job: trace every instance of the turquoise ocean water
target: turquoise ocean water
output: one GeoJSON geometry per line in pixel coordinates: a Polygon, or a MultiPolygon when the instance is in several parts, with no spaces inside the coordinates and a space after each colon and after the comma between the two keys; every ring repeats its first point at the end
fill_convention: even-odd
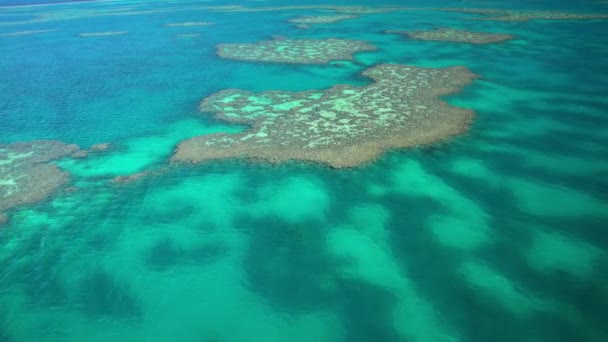
{"type": "MultiPolygon", "coordinates": [[[[472,14],[423,10],[368,14],[343,22],[300,29],[285,21],[291,17],[320,14],[318,10],[291,10],[245,13],[215,12],[201,6],[237,4],[251,6],[325,4],[319,1],[117,1],[0,8],[0,144],[49,138],[86,147],[103,141],[113,144],[109,152],[57,163],[72,174],[73,192],[60,191],[43,202],[11,210],[9,223],[0,227],[0,341],[600,341],[608,339],[608,20],[503,22],[464,20],[472,14]],[[299,161],[278,165],[232,160],[180,166],[167,163],[180,140],[210,132],[239,132],[244,128],[224,123],[198,112],[199,100],[225,88],[238,88],[252,91],[325,89],[337,84],[368,84],[359,72],[383,62],[431,67],[463,65],[482,76],[460,93],[446,98],[451,104],[475,110],[477,116],[469,132],[450,141],[422,148],[390,152],[367,166],[338,170],[299,161]],[[256,42],[277,35],[299,38],[335,37],[368,41],[379,50],[357,54],[353,63],[310,66],[242,62],[217,58],[216,45],[227,42],[256,42]],[[516,39],[500,44],[477,45],[412,40],[382,31],[432,29],[438,26],[516,35],[516,39]],[[148,170],[158,171],[133,183],[115,184],[110,179],[148,170]],[[127,31],[120,36],[80,37],[83,32],[127,31]],[[165,23],[214,22],[211,26],[167,27],[165,23]],[[1,34],[36,30],[52,30],[26,36],[1,34]]],[[[608,13],[608,5],[570,1],[526,1],[490,4],[448,0],[432,2],[386,1],[385,5],[543,9],[608,13]]],[[[334,4],[379,5],[352,1],[334,4]]]]}

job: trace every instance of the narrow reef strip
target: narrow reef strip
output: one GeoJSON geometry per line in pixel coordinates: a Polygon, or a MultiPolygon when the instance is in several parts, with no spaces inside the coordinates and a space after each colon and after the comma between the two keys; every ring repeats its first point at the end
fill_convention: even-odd
{"type": "Polygon", "coordinates": [[[286,20],[291,23],[296,24],[296,27],[303,28],[308,28],[312,25],[321,24],[331,24],[359,17],[357,15],[347,14],[340,14],[336,15],[329,15],[307,16],[302,16],[286,20]]]}
{"type": "Polygon", "coordinates": [[[276,39],[258,42],[259,43],[225,43],[218,46],[217,52],[220,57],[224,58],[249,61],[302,64],[324,64],[336,60],[352,60],[355,53],[365,51],[373,51],[377,48],[363,41],[328,38],[329,39],[276,39]]]}
{"type": "Polygon", "coordinates": [[[385,33],[392,34],[398,34],[405,35],[413,39],[429,41],[435,41],[454,42],[474,44],[486,44],[503,42],[515,38],[511,35],[507,34],[483,32],[477,32],[447,28],[439,28],[434,30],[407,31],[393,30],[384,31],[385,33]]]}
{"type": "Polygon", "coordinates": [[[434,143],[465,132],[473,119],[473,111],[448,105],[441,97],[459,91],[478,76],[465,67],[427,68],[393,64],[382,64],[366,70],[362,75],[372,79],[374,83],[361,87],[338,85],[323,91],[288,92],[274,91],[255,93],[237,89],[223,90],[204,99],[199,107],[202,112],[215,114],[216,119],[238,124],[250,125],[250,129],[238,134],[215,134],[196,137],[180,142],[172,158],[172,162],[201,162],[209,160],[229,158],[244,158],[278,163],[293,160],[316,162],[336,168],[352,167],[374,160],[386,150],[434,143]]]}
{"type": "Polygon", "coordinates": [[[608,19],[608,14],[594,14],[576,13],[560,11],[546,11],[542,10],[532,11],[503,10],[499,9],[459,8],[436,8],[433,10],[443,11],[467,13],[483,15],[483,17],[468,18],[466,19],[473,20],[504,21],[523,22],[533,20],[587,20],[608,19]]]}

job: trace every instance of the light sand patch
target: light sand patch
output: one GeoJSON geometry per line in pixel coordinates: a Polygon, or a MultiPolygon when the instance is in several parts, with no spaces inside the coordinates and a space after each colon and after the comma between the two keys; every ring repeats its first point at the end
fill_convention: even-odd
{"type": "Polygon", "coordinates": [[[521,210],[530,214],[534,215],[554,217],[583,217],[591,215],[595,216],[608,217],[608,205],[600,200],[580,191],[559,185],[542,182],[535,182],[519,178],[509,178],[508,183],[509,187],[516,199],[517,203],[521,210]]]}
{"type": "Polygon", "coordinates": [[[312,221],[319,222],[324,220],[330,204],[330,198],[322,184],[317,182],[313,179],[309,179],[304,177],[292,177],[264,187],[258,192],[258,200],[251,208],[251,214],[255,216],[267,217],[272,216],[278,217],[292,225],[296,225],[312,221]]]}
{"type": "Polygon", "coordinates": [[[394,192],[410,196],[417,196],[434,200],[445,208],[447,212],[434,214],[429,218],[429,227],[434,237],[443,245],[466,250],[471,250],[490,242],[490,227],[488,221],[488,216],[478,204],[446,183],[439,177],[432,174],[425,170],[419,162],[409,159],[393,169],[389,181],[389,185],[385,188],[378,188],[372,189],[372,194],[381,195],[387,192],[394,192]]]}
{"type": "Polygon", "coordinates": [[[595,264],[603,255],[602,251],[598,248],[586,242],[575,237],[569,237],[549,229],[538,229],[534,231],[532,243],[525,255],[529,265],[537,271],[542,273],[565,272],[571,275],[584,279],[593,273],[595,264]]]}
{"type": "Polygon", "coordinates": [[[396,331],[403,339],[415,341],[455,341],[459,339],[448,331],[429,302],[419,295],[413,283],[403,272],[403,265],[399,264],[390,250],[388,238],[388,233],[384,224],[388,217],[388,211],[379,204],[354,208],[350,215],[352,221],[348,225],[338,228],[332,229],[328,234],[326,243],[330,253],[339,259],[349,260],[348,264],[339,269],[340,276],[346,279],[353,279],[362,280],[391,292],[395,297],[395,307],[393,313],[393,325],[396,331]]]}
{"type": "Polygon", "coordinates": [[[518,317],[525,318],[531,318],[537,314],[550,314],[561,318],[567,323],[570,329],[575,329],[582,340],[598,342],[604,341],[605,333],[596,329],[580,311],[578,307],[559,301],[552,297],[543,297],[539,294],[532,293],[521,284],[507,277],[483,262],[471,260],[463,264],[459,270],[464,279],[474,288],[479,296],[490,300],[518,317]]]}
{"type": "Polygon", "coordinates": [[[513,313],[522,316],[529,316],[538,311],[548,310],[546,303],[525,290],[523,287],[487,265],[476,261],[468,261],[461,265],[460,271],[464,279],[479,291],[480,296],[494,300],[501,306],[513,313]]]}

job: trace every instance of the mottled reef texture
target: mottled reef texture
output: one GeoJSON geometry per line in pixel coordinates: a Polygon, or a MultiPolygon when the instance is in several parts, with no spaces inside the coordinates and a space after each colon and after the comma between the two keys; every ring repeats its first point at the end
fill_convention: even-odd
{"type": "Polygon", "coordinates": [[[608,19],[608,14],[591,14],[575,13],[559,11],[515,11],[511,10],[489,9],[457,8],[441,8],[435,10],[468,13],[484,15],[484,17],[467,18],[473,20],[513,21],[526,21],[538,19],[539,20],[583,20],[604,19],[608,19]]]}
{"type": "Polygon", "coordinates": [[[15,207],[35,203],[44,199],[57,189],[68,181],[69,177],[68,173],[62,171],[56,166],[47,162],[72,155],[79,151],[78,146],[65,144],[59,141],[45,140],[24,142],[5,145],[0,145],[0,213],[15,207]]]}
{"type": "Polygon", "coordinates": [[[476,32],[446,28],[439,28],[435,30],[423,31],[405,31],[393,30],[385,31],[385,33],[394,34],[400,34],[408,36],[413,39],[421,40],[434,41],[459,42],[474,44],[485,44],[502,42],[508,40],[513,39],[513,36],[505,34],[482,32],[476,32]]]}
{"type": "Polygon", "coordinates": [[[308,28],[312,25],[319,24],[330,24],[339,22],[351,19],[357,18],[357,16],[349,14],[340,14],[338,15],[327,15],[309,16],[305,16],[289,19],[288,22],[295,24],[300,28],[308,28]]]}
{"type": "Polygon", "coordinates": [[[173,162],[201,162],[207,160],[229,158],[250,158],[276,162],[299,160],[317,162],[337,168],[352,167],[372,160],[388,149],[411,147],[443,140],[466,131],[473,117],[472,111],[451,106],[439,98],[444,95],[460,91],[463,86],[468,84],[477,76],[464,67],[436,68],[422,68],[404,65],[382,64],[364,71],[363,75],[372,79],[374,83],[361,87],[338,85],[324,91],[289,92],[275,91],[256,93],[235,89],[224,90],[203,100],[200,106],[201,112],[213,112],[218,119],[234,123],[250,125],[249,129],[239,134],[216,134],[196,137],[181,142],[172,158],[173,162]]]}
{"type": "Polygon", "coordinates": [[[256,43],[234,43],[220,44],[218,47],[218,55],[223,58],[251,61],[270,62],[302,64],[324,64],[334,60],[352,60],[354,53],[365,51],[371,51],[377,49],[365,42],[361,41],[338,39],[328,38],[330,39],[278,39],[263,41],[256,43]]]}

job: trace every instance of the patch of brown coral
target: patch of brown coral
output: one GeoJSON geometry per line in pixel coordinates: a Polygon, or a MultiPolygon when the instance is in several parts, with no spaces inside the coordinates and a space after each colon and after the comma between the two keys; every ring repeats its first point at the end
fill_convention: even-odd
{"type": "Polygon", "coordinates": [[[258,42],[259,43],[232,43],[220,44],[218,47],[218,55],[223,58],[250,61],[303,64],[324,64],[336,60],[352,60],[355,53],[359,52],[377,50],[374,46],[362,41],[329,38],[327,39],[276,39],[258,42]]]}
{"type": "Polygon", "coordinates": [[[292,160],[318,162],[336,168],[352,167],[374,160],[386,150],[433,143],[465,132],[473,118],[473,111],[448,105],[439,97],[460,91],[462,87],[470,83],[477,76],[464,67],[424,68],[404,65],[382,64],[364,71],[363,75],[372,79],[374,83],[361,87],[339,85],[323,91],[290,92],[274,91],[255,93],[236,89],[224,90],[203,100],[200,106],[201,112],[214,112],[217,119],[251,126],[245,132],[237,134],[213,134],[188,139],[179,144],[172,158],[172,162],[200,162],[213,159],[236,158],[258,159],[277,163],[292,160]]]}
{"type": "Polygon", "coordinates": [[[12,208],[37,202],[46,198],[58,188],[66,183],[69,178],[68,174],[49,162],[54,160],[72,155],[79,151],[78,146],[65,144],[59,141],[47,140],[22,142],[5,145],[0,145],[0,213],[12,208]]]}
{"type": "Polygon", "coordinates": [[[498,9],[458,8],[437,8],[434,10],[444,11],[469,13],[482,15],[486,17],[467,18],[473,20],[509,21],[518,21],[520,22],[532,20],[583,20],[608,19],[608,14],[588,14],[559,11],[543,11],[545,10],[531,11],[504,10],[498,9]]]}
{"type": "Polygon", "coordinates": [[[482,32],[476,32],[463,30],[459,30],[447,28],[439,28],[434,30],[408,31],[391,30],[385,31],[385,33],[394,34],[400,34],[405,35],[413,39],[431,41],[460,42],[474,44],[486,44],[503,42],[514,38],[512,35],[496,33],[482,32]]]}
{"type": "Polygon", "coordinates": [[[312,25],[321,24],[330,24],[339,22],[351,19],[357,18],[357,15],[347,14],[340,14],[336,15],[329,15],[307,16],[303,16],[286,20],[291,23],[296,24],[297,27],[302,28],[308,28],[312,25]]]}

